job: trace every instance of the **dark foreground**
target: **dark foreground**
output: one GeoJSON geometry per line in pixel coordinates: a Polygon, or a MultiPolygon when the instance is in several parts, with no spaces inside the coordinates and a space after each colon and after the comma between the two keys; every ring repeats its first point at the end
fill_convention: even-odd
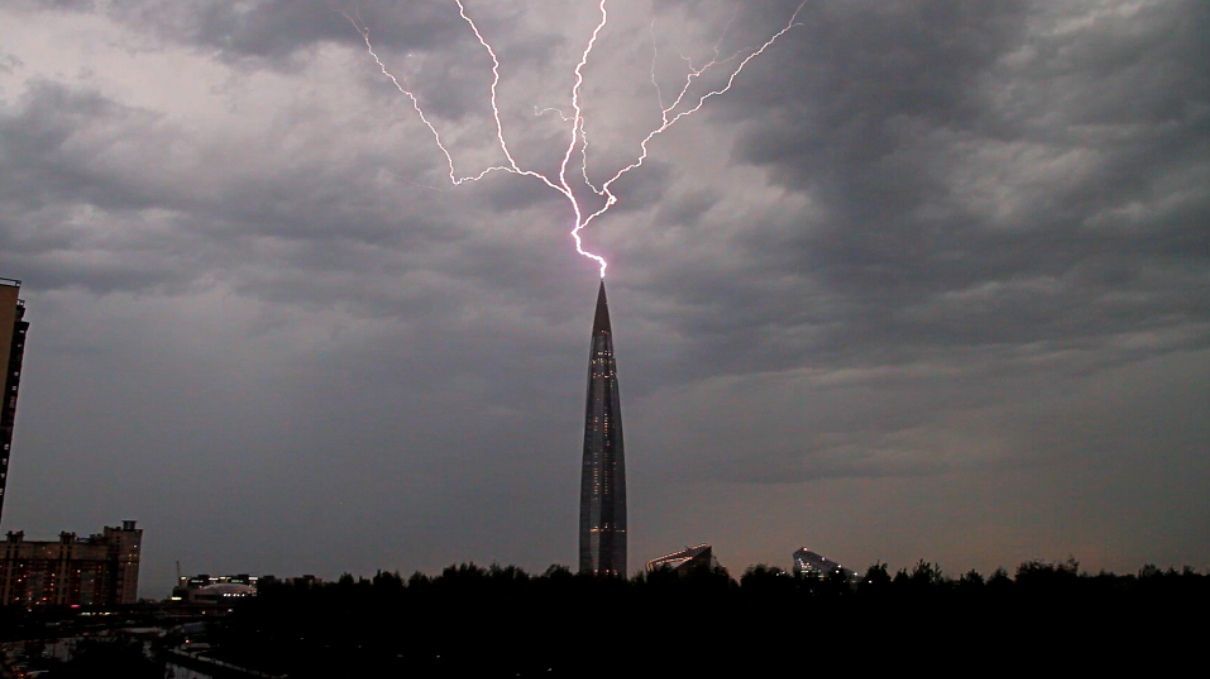
{"type": "MultiPolygon", "coordinates": [[[[1007,671],[1088,673],[1089,669],[1142,667],[1151,675],[1200,656],[1206,641],[1205,611],[1210,610],[1210,575],[1145,568],[1138,575],[1080,574],[1074,564],[1024,564],[1013,574],[947,576],[923,562],[914,569],[891,575],[878,564],[859,577],[796,578],[774,569],[754,567],[735,582],[723,572],[657,573],[629,580],[584,578],[555,567],[538,577],[513,568],[451,567],[435,578],[380,573],[371,579],[264,584],[256,598],[239,602],[226,617],[191,627],[194,649],[201,640],[206,658],[277,677],[699,677],[800,676],[822,671],[917,670],[978,675],[1007,671]]],[[[190,648],[178,632],[166,635],[155,653],[125,648],[127,660],[139,666],[121,670],[123,648],[101,645],[46,676],[164,676],[164,663],[190,648]]]]}
{"type": "Polygon", "coordinates": [[[980,672],[1007,667],[1084,669],[1144,657],[1153,671],[1180,652],[1181,639],[1205,642],[1205,614],[1210,603],[1210,576],[1147,569],[1138,576],[1080,575],[1074,565],[1026,564],[1012,577],[1000,572],[986,579],[973,572],[954,581],[923,562],[913,571],[891,575],[878,565],[854,582],[838,575],[825,580],[797,578],[761,566],[750,570],[737,582],[720,572],[700,572],[684,576],[662,573],[626,581],[579,577],[557,568],[535,578],[513,568],[452,567],[433,579],[418,574],[405,581],[391,574],[318,586],[273,586],[229,617],[215,642],[232,661],[295,677],[343,676],[444,677],[741,676],[802,675],[827,667],[950,667],[980,672]]]}

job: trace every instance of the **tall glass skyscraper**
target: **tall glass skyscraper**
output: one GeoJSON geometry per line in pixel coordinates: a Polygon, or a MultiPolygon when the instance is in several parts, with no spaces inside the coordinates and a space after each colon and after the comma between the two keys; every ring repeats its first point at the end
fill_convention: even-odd
{"type": "Polygon", "coordinates": [[[627,532],[623,434],[617,374],[605,288],[602,280],[598,295],[592,332],[588,380],[581,488],[580,519],[580,572],[626,577],[627,532]]]}

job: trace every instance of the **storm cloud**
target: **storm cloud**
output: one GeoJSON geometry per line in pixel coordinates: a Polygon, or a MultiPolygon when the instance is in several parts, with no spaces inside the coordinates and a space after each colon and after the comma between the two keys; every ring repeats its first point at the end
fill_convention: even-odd
{"type": "MultiPolygon", "coordinates": [[[[1210,426],[1210,74],[1210,7],[1197,1],[948,2],[807,2],[794,29],[742,72],[733,90],[651,143],[652,160],[615,185],[621,203],[585,232],[590,247],[605,254],[626,424],[634,563],[695,542],[712,542],[724,565],[783,564],[801,543],[857,567],[881,558],[897,568],[924,557],[954,571],[1073,556],[1089,568],[1132,570],[1146,562],[1210,567],[1210,426]]],[[[135,517],[146,527],[143,595],[165,594],[176,559],[189,571],[316,573],[431,570],[455,561],[514,563],[533,570],[574,557],[583,388],[596,267],[573,252],[567,203],[540,183],[503,173],[454,188],[429,133],[369,59],[345,13],[358,12],[385,59],[412,83],[465,173],[501,162],[486,97],[492,65],[451,3],[16,2],[0,11],[0,275],[23,279],[31,325],[4,526],[44,537],[135,517]]],[[[584,74],[591,168],[597,181],[638,153],[638,140],[660,120],[651,67],[666,93],[680,86],[688,65],[757,45],[787,21],[798,2],[659,2],[618,3],[584,74]]],[[[596,18],[594,3],[467,2],[501,57],[500,110],[518,160],[546,171],[559,162],[568,130],[533,107],[568,106],[573,68],[596,18]]]]}

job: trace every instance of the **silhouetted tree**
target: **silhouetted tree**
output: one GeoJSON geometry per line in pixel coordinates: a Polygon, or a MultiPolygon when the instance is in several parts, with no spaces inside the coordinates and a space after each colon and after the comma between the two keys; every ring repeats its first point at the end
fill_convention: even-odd
{"type": "Polygon", "coordinates": [[[1110,621],[1162,619],[1169,610],[1194,614],[1210,602],[1210,579],[1194,572],[1145,568],[1136,575],[1081,574],[1074,560],[1058,564],[1035,562],[1022,563],[1013,579],[1001,568],[986,579],[973,570],[952,581],[935,564],[923,560],[891,577],[884,562],[870,566],[855,587],[843,574],[796,579],[775,566],[759,564],[745,570],[737,583],[723,570],[705,568],[679,573],[664,569],[626,579],[574,574],[565,566],[551,566],[538,576],[511,566],[450,565],[433,578],[417,572],[405,582],[395,573],[378,572],[371,580],[343,578],[332,584],[280,583],[262,588],[260,597],[240,603],[215,633],[216,653],[235,661],[298,678],[327,676],[508,677],[516,676],[571,677],[657,675],[684,670],[687,653],[706,653],[697,673],[706,676],[765,676],[776,662],[802,662],[802,643],[845,657],[904,658],[947,638],[946,653],[979,652],[986,659],[1013,648],[1010,658],[1024,657],[1034,648],[1057,654],[1074,647],[1073,634],[1087,630],[1107,635],[1110,621]]]}
{"type": "Polygon", "coordinates": [[[858,591],[870,596],[879,595],[883,594],[889,589],[891,582],[891,578],[888,573],[887,564],[882,562],[878,562],[868,567],[858,586],[858,591]]]}

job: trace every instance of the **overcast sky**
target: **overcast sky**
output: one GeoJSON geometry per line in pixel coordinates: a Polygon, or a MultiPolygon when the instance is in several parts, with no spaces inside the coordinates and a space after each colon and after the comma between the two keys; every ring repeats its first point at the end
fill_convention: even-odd
{"type": "MultiPolygon", "coordinates": [[[[933,560],[949,573],[1073,557],[1089,570],[1133,571],[1144,564],[1210,566],[1210,3],[1193,1],[908,2],[808,0],[796,27],[739,75],[732,90],[651,143],[649,162],[614,185],[620,203],[585,231],[586,245],[610,258],[608,283],[626,431],[631,571],[664,552],[707,541],[733,573],[756,561],[784,566],[802,544],[854,567],[933,560]]],[[[185,572],[317,573],[434,570],[453,562],[575,565],[586,361],[598,272],[572,248],[568,202],[535,180],[502,174],[451,187],[443,157],[407,101],[378,72],[349,22],[322,0],[88,2],[9,0],[0,9],[0,275],[22,279],[31,325],[3,527],[43,539],[136,518],[145,529],[142,594],[165,596],[178,559],[185,572]]],[[[598,182],[637,155],[639,138],[661,122],[651,70],[667,95],[682,83],[689,65],[758,45],[790,18],[797,1],[617,0],[583,75],[591,176],[598,182]]],[[[487,97],[492,64],[450,1],[362,2],[360,13],[385,62],[407,77],[464,174],[501,162],[487,97]]],[[[465,0],[500,59],[501,119],[519,162],[549,172],[562,155],[569,127],[533,107],[569,107],[573,68],[597,19],[595,2],[465,0]]]]}

